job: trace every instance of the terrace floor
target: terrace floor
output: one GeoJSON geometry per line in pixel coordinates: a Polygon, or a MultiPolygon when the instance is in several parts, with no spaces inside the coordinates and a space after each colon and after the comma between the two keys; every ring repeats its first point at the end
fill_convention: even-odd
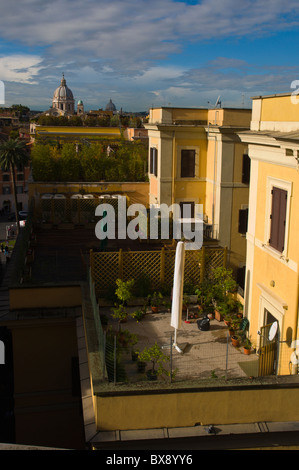
{"type": "MultiPolygon", "coordinates": [[[[241,346],[237,348],[232,345],[228,333],[228,329],[225,324],[214,319],[210,321],[210,328],[207,332],[199,330],[196,319],[187,321],[185,315],[181,323],[181,327],[177,332],[177,344],[182,353],[173,346],[174,338],[174,329],[171,325],[171,314],[168,310],[160,313],[151,313],[149,309],[144,318],[138,323],[130,316],[127,322],[120,327],[138,335],[138,342],[136,346],[140,351],[145,347],[152,346],[156,341],[168,356],[172,351],[172,370],[176,369],[176,381],[189,379],[234,378],[257,377],[258,373],[258,357],[253,350],[250,355],[245,355],[241,346]]],[[[144,378],[138,373],[136,364],[132,360],[129,352],[123,356],[129,382],[139,381],[144,378]]],[[[100,314],[110,315],[110,308],[100,308],[100,314]]],[[[113,329],[117,329],[118,325],[112,317],[113,329]]],[[[131,312],[135,310],[132,307],[131,312]]]]}

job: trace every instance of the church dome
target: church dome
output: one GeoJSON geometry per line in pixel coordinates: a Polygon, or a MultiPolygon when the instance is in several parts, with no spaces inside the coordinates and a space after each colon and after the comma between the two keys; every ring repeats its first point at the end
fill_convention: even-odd
{"type": "Polygon", "coordinates": [[[59,115],[70,115],[74,114],[74,106],[75,102],[72,91],[68,87],[66,84],[66,81],[63,74],[60,86],[55,90],[53,97],[52,103],[52,107],[59,111],[59,115]]]}
{"type": "Polygon", "coordinates": [[[111,98],[108,104],[107,104],[105,109],[107,110],[105,111],[116,111],[116,107],[112,101],[111,98]]]}
{"type": "Polygon", "coordinates": [[[60,86],[56,89],[53,96],[53,100],[64,100],[68,99],[69,100],[73,100],[73,94],[66,84],[66,81],[63,74],[60,86]]]}

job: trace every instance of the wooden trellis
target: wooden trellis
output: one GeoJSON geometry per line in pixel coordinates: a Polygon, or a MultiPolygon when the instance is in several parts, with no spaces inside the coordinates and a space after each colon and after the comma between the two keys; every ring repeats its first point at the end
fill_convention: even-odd
{"type": "MultiPolygon", "coordinates": [[[[99,296],[109,289],[115,286],[115,281],[119,278],[125,280],[134,279],[138,280],[145,275],[150,279],[152,287],[157,289],[163,285],[172,287],[173,282],[175,255],[175,250],[166,250],[163,248],[159,251],[127,251],[119,250],[119,252],[96,252],[90,251],[90,262],[92,278],[94,282],[97,295],[99,296]]],[[[202,281],[206,273],[210,273],[212,268],[226,265],[226,248],[208,248],[204,247],[200,250],[189,250],[185,252],[185,268],[184,277],[187,282],[196,285],[202,281]]]]}
{"type": "Polygon", "coordinates": [[[48,223],[56,225],[67,222],[76,225],[83,225],[91,222],[95,220],[95,211],[97,206],[104,203],[110,205],[114,208],[116,216],[118,212],[118,201],[119,203],[118,197],[102,198],[98,195],[93,198],[72,198],[68,196],[64,198],[40,199],[36,204],[36,212],[35,210],[36,217],[48,223]]]}

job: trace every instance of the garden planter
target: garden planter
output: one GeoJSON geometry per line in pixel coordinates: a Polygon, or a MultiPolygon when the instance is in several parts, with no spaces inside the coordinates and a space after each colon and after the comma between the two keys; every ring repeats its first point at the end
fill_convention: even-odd
{"type": "Polygon", "coordinates": [[[235,347],[238,347],[240,344],[239,338],[238,337],[233,335],[234,336],[231,336],[232,345],[235,347]]]}
{"type": "Polygon", "coordinates": [[[158,313],[159,309],[158,307],[152,306],[151,308],[153,313],[158,313]]]}
{"type": "Polygon", "coordinates": [[[244,354],[247,355],[249,355],[251,351],[251,348],[247,348],[243,347],[245,348],[242,350],[244,350],[244,354]]]}
{"type": "Polygon", "coordinates": [[[157,380],[157,371],[151,369],[149,370],[148,370],[146,374],[149,381],[153,381],[157,380]]]}
{"type": "Polygon", "coordinates": [[[223,320],[223,315],[217,310],[215,310],[215,319],[220,322],[221,321],[223,320]]]}

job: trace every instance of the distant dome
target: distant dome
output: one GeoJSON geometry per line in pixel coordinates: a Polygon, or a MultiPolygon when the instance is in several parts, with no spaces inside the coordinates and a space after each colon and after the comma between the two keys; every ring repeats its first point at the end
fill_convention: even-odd
{"type": "Polygon", "coordinates": [[[116,107],[112,101],[111,98],[108,104],[107,104],[105,109],[107,110],[105,111],[116,111],[116,107]]]}
{"type": "Polygon", "coordinates": [[[81,101],[80,99],[77,104],[80,105],[84,104],[83,103],[82,99],[81,101]]]}

